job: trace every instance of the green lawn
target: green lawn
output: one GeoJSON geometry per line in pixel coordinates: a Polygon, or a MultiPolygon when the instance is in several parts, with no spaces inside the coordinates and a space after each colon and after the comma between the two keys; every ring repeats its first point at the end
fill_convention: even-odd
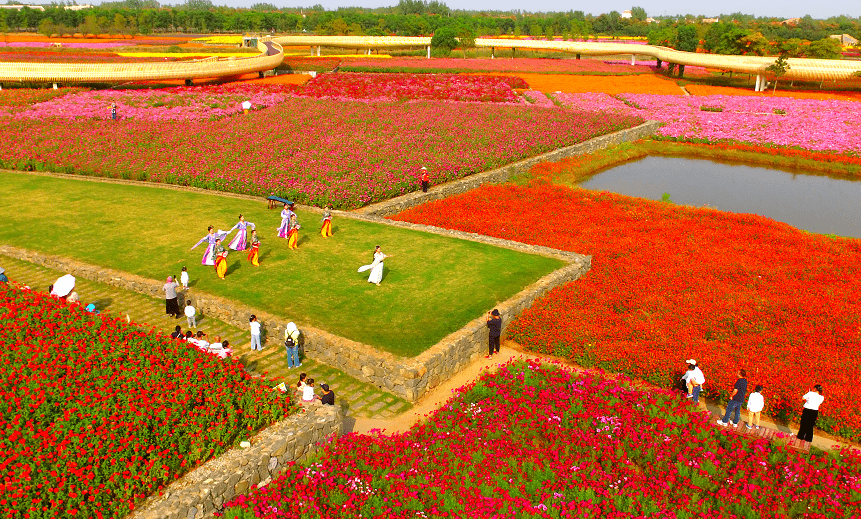
{"type": "Polygon", "coordinates": [[[6,217],[0,229],[0,241],[15,246],[72,258],[160,280],[188,266],[192,289],[226,297],[269,312],[398,354],[413,357],[534,281],[563,265],[562,261],[456,239],[337,217],[333,221],[334,237],[324,238],[319,235],[319,214],[299,212],[300,232],[299,250],[290,251],[276,233],[281,211],[268,209],[264,203],[207,194],[137,186],[62,179],[2,171],[1,176],[0,213],[6,217]],[[261,238],[261,266],[255,269],[242,253],[232,252],[228,259],[228,273],[225,280],[218,279],[213,268],[199,264],[205,246],[189,250],[206,232],[207,224],[226,230],[236,223],[239,212],[256,225],[261,238]],[[366,282],[368,273],[356,273],[357,268],[372,261],[373,246],[379,243],[389,256],[381,287],[366,282]]]}

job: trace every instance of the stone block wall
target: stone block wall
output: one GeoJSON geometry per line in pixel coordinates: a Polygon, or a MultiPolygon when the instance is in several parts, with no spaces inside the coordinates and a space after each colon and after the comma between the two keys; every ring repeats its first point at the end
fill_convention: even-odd
{"type": "Polygon", "coordinates": [[[318,404],[311,404],[298,413],[267,428],[250,441],[251,446],[246,448],[235,448],[195,469],[167,487],[160,495],[154,495],[138,506],[128,519],[200,519],[214,517],[214,512],[221,512],[225,503],[237,496],[267,485],[283,471],[285,465],[291,461],[303,461],[328,442],[330,437],[341,434],[343,419],[339,407],[318,404]]]}
{"type": "Polygon", "coordinates": [[[469,191],[487,183],[502,183],[516,176],[527,173],[534,165],[544,162],[552,162],[578,155],[589,153],[625,142],[635,141],[655,133],[662,123],[655,121],[648,121],[638,126],[598,137],[568,147],[562,148],[488,171],[469,176],[462,179],[435,186],[425,193],[420,191],[406,194],[389,200],[357,209],[355,213],[380,216],[390,216],[430,201],[442,199],[469,191]]]}

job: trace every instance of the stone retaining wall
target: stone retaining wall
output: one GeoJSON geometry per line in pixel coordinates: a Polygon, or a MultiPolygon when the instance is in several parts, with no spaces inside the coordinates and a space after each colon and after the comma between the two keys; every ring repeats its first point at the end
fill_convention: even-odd
{"type": "Polygon", "coordinates": [[[288,462],[304,460],[314,453],[333,436],[341,434],[343,418],[339,407],[311,404],[302,411],[267,428],[251,440],[251,446],[246,448],[234,448],[220,457],[209,461],[168,486],[161,495],[155,494],[139,505],[129,519],[200,519],[214,517],[214,512],[223,510],[223,505],[234,497],[248,492],[255,487],[260,488],[268,484],[281,473],[288,462]]]}
{"type": "Polygon", "coordinates": [[[472,175],[459,180],[432,187],[427,193],[419,191],[407,194],[382,202],[357,209],[356,213],[381,216],[393,215],[430,201],[442,199],[469,191],[487,183],[502,183],[518,175],[528,173],[534,165],[544,162],[552,162],[578,155],[589,153],[625,142],[634,141],[656,133],[662,123],[655,121],[648,121],[636,127],[593,138],[584,142],[536,156],[492,170],[472,175]]]}

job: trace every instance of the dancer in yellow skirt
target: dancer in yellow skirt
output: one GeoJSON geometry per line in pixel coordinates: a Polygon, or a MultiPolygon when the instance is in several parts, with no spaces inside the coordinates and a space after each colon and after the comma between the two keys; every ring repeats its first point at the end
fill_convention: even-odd
{"type": "Polygon", "coordinates": [[[295,214],[291,214],[290,229],[287,234],[288,244],[288,248],[293,249],[298,249],[298,230],[300,226],[297,221],[297,218],[295,214]]]}
{"type": "Polygon", "coordinates": [[[320,232],[322,237],[328,237],[332,236],[332,228],[330,207],[327,206],[324,210],[322,221],[321,231],[320,232]]]}
{"type": "Polygon", "coordinates": [[[251,233],[250,244],[250,248],[248,256],[248,260],[255,266],[259,266],[259,246],[260,242],[255,229],[253,229],[251,233]]]}
{"type": "Polygon", "coordinates": [[[226,249],[222,246],[221,240],[217,240],[215,248],[215,268],[216,272],[220,279],[224,279],[226,272],[227,268],[227,264],[226,260],[228,253],[226,249]]]}

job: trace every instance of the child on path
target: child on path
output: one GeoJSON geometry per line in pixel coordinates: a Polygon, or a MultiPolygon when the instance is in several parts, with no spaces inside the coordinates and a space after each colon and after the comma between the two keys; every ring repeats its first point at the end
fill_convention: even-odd
{"type": "Polygon", "coordinates": [[[250,323],[251,339],[251,350],[253,351],[257,350],[262,351],[260,336],[260,324],[257,320],[256,316],[252,314],[249,319],[250,323]]]}
{"type": "Polygon", "coordinates": [[[186,266],[183,266],[181,272],[180,277],[180,281],[184,290],[188,290],[189,276],[186,266]]]}
{"type": "Polygon", "coordinates": [[[186,306],[184,312],[187,318],[189,328],[196,328],[196,309],[192,305],[190,300],[186,300],[186,306]]]}
{"type": "Polygon", "coordinates": [[[756,429],[760,429],[760,422],[761,412],[764,407],[764,399],[761,393],[763,389],[763,385],[757,385],[754,392],[751,393],[749,397],[748,404],[749,417],[747,425],[747,429],[754,429],[754,423],[756,429]]]}

